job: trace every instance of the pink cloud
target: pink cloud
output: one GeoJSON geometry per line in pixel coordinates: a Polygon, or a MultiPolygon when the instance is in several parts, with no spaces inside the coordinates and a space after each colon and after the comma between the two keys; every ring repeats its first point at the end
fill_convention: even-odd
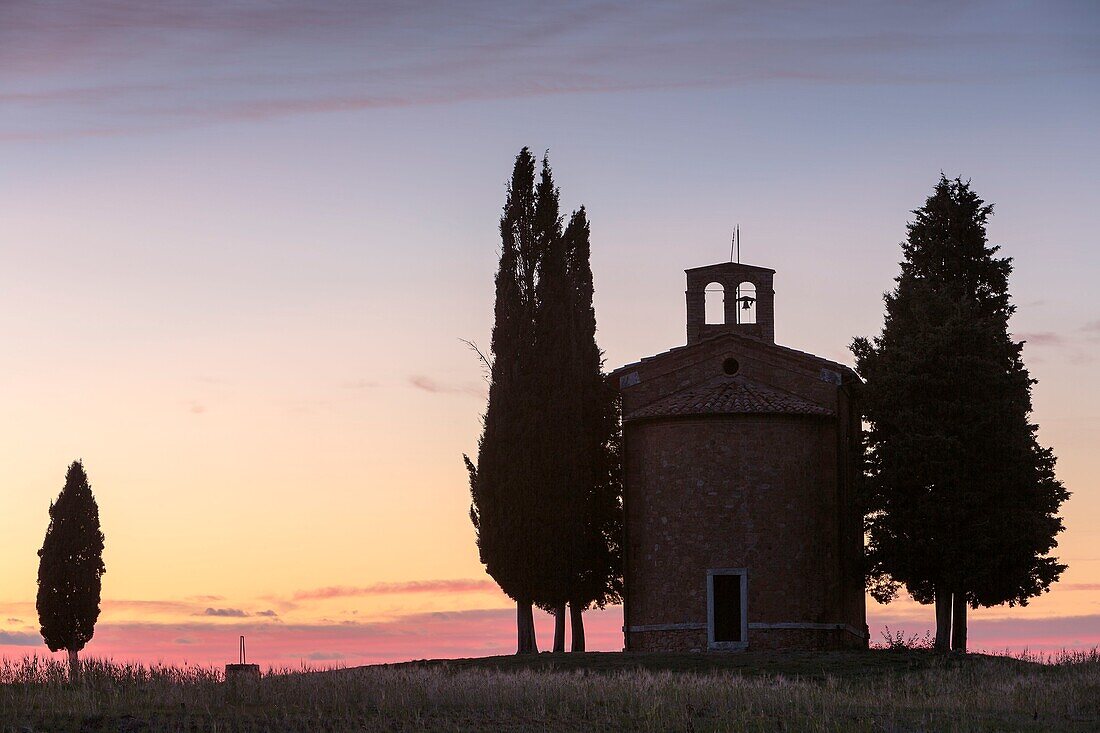
{"type": "Polygon", "coordinates": [[[469,579],[457,579],[455,580],[439,580],[380,583],[360,587],[342,586],[333,586],[296,592],[292,597],[294,601],[364,596],[424,593],[445,593],[490,592],[496,590],[496,584],[489,580],[469,579]]]}
{"type": "Polygon", "coordinates": [[[1066,340],[1063,335],[1053,332],[1026,332],[1013,334],[1013,337],[1018,340],[1022,340],[1032,345],[1049,346],[1060,346],[1065,344],[1066,340]]]}
{"type": "MultiPolygon", "coordinates": [[[[236,659],[238,636],[246,635],[250,660],[265,666],[295,666],[301,661],[338,661],[350,665],[393,662],[424,658],[454,658],[514,653],[514,608],[411,614],[385,621],[278,625],[244,620],[227,624],[198,620],[177,624],[133,623],[100,623],[86,650],[86,655],[130,661],[219,665],[236,659]]],[[[587,636],[591,649],[611,650],[621,648],[621,633],[606,634],[606,630],[621,625],[621,615],[607,624],[600,617],[607,612],[588,613],[591,629],[587,636]]],[[[32,638],[21,635],[10,639],[0,636],[0,655],[19,658],[26,654],[32,638]]],[[[553,629],[551,618],[540,612],[537,625],[544,646],[548,645],[553,629]]],[[[39,652],[49,653],[43,645],[39,652]]]]}
{"type": "MultiPolygon", "coordinates": [[[[196,620],[178,624],[144,623],[100,623],[86,654],[114,660],[219,665],[236,659],[238,635],[246,635],[250,659],[264,666],[294,666],[302,661],[335,662],[349,666],[430,658],[461,658],[514,653],[514,607],[450,612],[416,613],[378,621],[281,625],[244,619],[219,622],[196,620]]],[[[1100,644],[1100,614],[1064,617],[972,619],[969,626],[970,648],[976,651],[1028,650],[1039,652],[1089,648],[1100,644]]],[[[616,607],[584,614],[588,648],[594,651],[619,651],[622,647],[622,608],[616,607]]],[[[884,627],[917,635],[935,627],[931,610],[921,607],[899,613],[871,611],[871,642],[881,642],[884,627]]],[[[29,632],[7,632],[9,636],[0,635],[0,655],[19,658],[31,651],[37,637],[29,632]]],[[[547,649],[553,636],[553,618],[538,611],[535,618],[540,648],[547,649]]]]}
{"type": "MultiPolygon", "coordinates": [[[[1006,650],[1019,651],[1026,649],[1042,652],[1054,652],[1064,649],[1085,649],[1100,645],[1100,614],[1079,616],[1015,618],[1010,617],[989,619],[971,618],[968,623],[968,647],[973,651],[1001,652],[1006,650]]],[[[920,607],[913,612],[893,613],[889,611],[869,614],[871,643],[882,643],[882,633],[887,626],[894,632],[903,631],[907,634],[922,634],[926,631],[934,632],[935,620],[930,607],[920,607]]]]}

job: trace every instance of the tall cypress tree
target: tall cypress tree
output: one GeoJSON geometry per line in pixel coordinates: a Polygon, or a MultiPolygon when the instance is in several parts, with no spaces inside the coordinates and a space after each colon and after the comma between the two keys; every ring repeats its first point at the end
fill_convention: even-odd
{"type": "Polygon", "coordinates": [[[502,246],[497,281],[490,392],[477,466],[465,456],[472,498],[470,517],[476,531],[482,562],[507,595],[517,601],[520,652],[535,650],[531,603],[555,615],[554,651],[564,651],[566,604],[572,610],[574,650],[584,650],[582,610],[617,600],[621,585],[621,487],[617,440],[618,423],[615,396],[602,379],[601,355],[596,344],[587,220],[583,209],[574,213],[567,231],[563,233],[558,191],[546,155],[535,186],[533,157],[525,147],[517,159],[501,224],[502,246]]]}
{"type": "Polygon", "coordinates": [[[537,653],[532,611],[538,577],[538,547],[529,540],[541,529],[535,475],[538,425],[532,387],[536,271],[538,266],[538,245],[535,234],[534,157],[526,147],[517,156],[500,224],[501,254],[496,280],[494,320],[491,343],[490,388],[476,467],[465,457],[471,481],[471,517],[476,531],[480,558],[489,574],[517,605],[517,653],[537,653]]]}
{"type": "Polygon", "coordinates": [[[573,452],[579,460],[572,500],[573,534],[570,540],[574,556],[569,600],[573,651],[585,651],[583,611],[591,607],[602,608],[621,599],[622,583],[622,491],[618,394],[607,383],[602,371],[603,357],[596,341],[596,321],[593,303],[594,288],[590,259],[590,228],[584,206],[572,214],[564,235],[570,290],[571,378],[576,409],[573,452]]]}
{"type": "Polygon", "coordinates": [[[536,189],[535,236],[540,254],[536,287],[535,342],[532,398],[537,404],[539,430],[535,450],[538,507],[543,521],[537,536],[531,536],[541,557],[537,605],[555,617],[554,652],[565,651],[565,607],[568,600],[575,553],[569,540],[576,533],[572,526],[575,521],[572,492],[577,484],[578,457],[574,451],[573,433],[579,420],[572,369],[571,293],[567,270],[566,243],[562,232],[558,190],[554,183],[548,157],[544,154],[539,182],[536,189]]]}
{"type": "Polygon", "coordinates": [[[536,338],[539,368],[538,399],[542,401],[540,440],[541,513],[546,519],[540,542],[549,552],[543,560],[539,605],[555,616],[554,651],[565,651],[565,607],[569,604],[574,651],[584,651],[583,610],[618,600],[621,592],[621,490],[616,393],[608,387],[602,372],[602,355],[597,345],[588,223],[584,207],[573,213],[566,231],[561,232],[557,194],[545,158],[537,208],[542,210],[540,230],[547,235],[539,270],[536,338]]]}
{"type": "Polygon", "coordinates": [[[870,592],[883,603],[892,599],[902,584],[919,603],[935,603],[937,623],[936,648],[966,651],[966,608],[1021,603],[1047,590],[1066,567],[1049,555],[1063,526],[1056,512],[1069,494],[1055,477],[1053,451],[1038,444],[1035,425],[1030,422],[1032,381],[1021,358],[1023,343],[1012,340],[1007,327],[1014,308],[1007,293],[1011,259],[994,257],[999,248],[987,244],[986,223],[993,210],[964,181],[942,177],[909,226],[896,288],[885,296],[886,311],[883,332],[872,341],[857,337],[852,346],[864,384],[862,402],[867,423],[867,470],[864,485],[869,537],[868,552],[870,592]]]}
{"type": "Polygon", "coordinates": [[[104,536],[100,528],[98,507],[81,461],[75,461],[69,467],[64,485],[56,501],[49,506],[50,523],[39,556],[37,606],[43,639],[51,651],[67,650],[69,659],[71,679],[79,677],[78,654],[92,637],[100,611],[101,577],[105,571],[103,560],[104,536]]]}

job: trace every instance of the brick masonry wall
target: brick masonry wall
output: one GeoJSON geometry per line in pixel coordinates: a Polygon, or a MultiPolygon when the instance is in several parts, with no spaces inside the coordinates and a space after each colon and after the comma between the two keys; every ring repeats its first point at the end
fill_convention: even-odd
{"type": "MultiPolygon", "coordinates": [[[[715,417],[642,421],[626,426],[627,510],[626,616],[628,650],[642,650],[706,648],[706,632],[689,630],[629,632],[631,626],[707,623],[707,568],[748,568],[748,623],[851,623],[862,630],[862,617],[851,608],[850,583],[843,569],[838,500],[838,441],[836,420],[782,415],[732,415],[715,417]]],[[[848,644],[842,631],[749,630],[751,646],[814,648],[848,644]]]]}
{"type": "MultiPolygon", "coordinates": [[[[812,650],[834,650],[866,647],[864,641],[845,631],[835,630],[763,629],[749,629],[749,648],[755,651],[812,650]]],[[[701,652],[707,650],[707,634],[705,630],[672,630],[663,631],[635,632],[631,637],[629,651],[646,652],[701,652]]]]}

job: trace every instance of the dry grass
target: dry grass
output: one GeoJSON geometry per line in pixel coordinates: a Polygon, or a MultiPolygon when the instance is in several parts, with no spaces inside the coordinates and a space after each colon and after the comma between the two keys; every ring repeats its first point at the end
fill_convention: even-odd
{"type": "Polygon", "coordinates": [[[770,668],[744,664],[747,655],[693,655],[693,659],[711,660],[709,670],[682,671],[683,655],[541,655],[535,660],[496,659],[404,664],[331,671],[273,670],[257,683],[226,686],[219,670],[86,662],[82,684],[69,685],[62,664],[34,658],[0,664],[0,730],[6,731],[218,731],[607,730],[652,731],[998,731],[1100,730],[1100,652],[1065,654],[1054,658],[969,656],[964,659],[939,657],[927,652],[881,650],[859,653],[824,655],[769,655],[770,668]]]}

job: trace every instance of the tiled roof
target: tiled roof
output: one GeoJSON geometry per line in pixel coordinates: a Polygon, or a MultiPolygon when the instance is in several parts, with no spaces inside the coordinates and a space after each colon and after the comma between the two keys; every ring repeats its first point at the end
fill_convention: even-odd
{"type": "Polygon", "coordinates": [[[656,417],[710,414],[786,414],[824,416],[835,415],[834,411],[815,404],[793,394],[749,380],[741,376],[723,376],[673,394],[625,415],[625,420],[632,420],[656,417]]]}
{"type": "MultiPolygon", "coordinates": [[[[663,352],[621,366],[610,372],[608,376],[614,376],[622,372],[636,368],[643,364],[662,359],[670,355],[698,347],[709,342],[721,339],[748,340],[756,344],[765,343],[747,336],[730,332],[723,332],[703,339],[697,342],[672,348],[663,352]]],[[[849,366],[803,351],[773,343],[767,343],[767,347],[789,356],[827,366],[834,370],[849,374],[858,379],[855,372],[849,366]]]]}

